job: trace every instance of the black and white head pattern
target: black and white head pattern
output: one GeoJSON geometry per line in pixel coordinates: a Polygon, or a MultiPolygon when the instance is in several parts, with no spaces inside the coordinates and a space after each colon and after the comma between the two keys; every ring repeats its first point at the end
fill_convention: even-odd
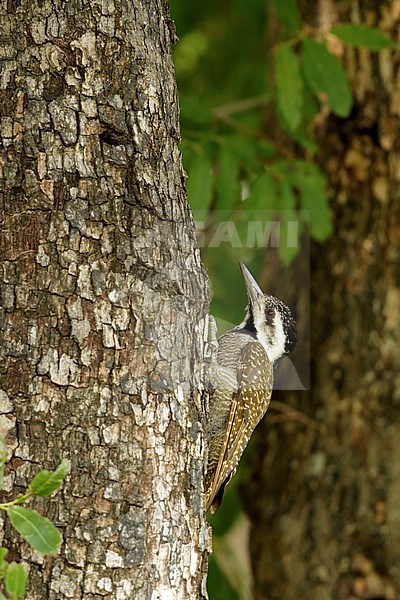
{"type": "Polygon", "coordinates": [[[263,346],[266,351],[270,361],[274,363],[285,354],[287,354],[293,350],[297,342],[297,324],[290,308],[279,299],[273,296],[267,295],[263,295],[263,301],[249,302],[246,318],[241,327],[255,334],[258,340],[263,346]]]}

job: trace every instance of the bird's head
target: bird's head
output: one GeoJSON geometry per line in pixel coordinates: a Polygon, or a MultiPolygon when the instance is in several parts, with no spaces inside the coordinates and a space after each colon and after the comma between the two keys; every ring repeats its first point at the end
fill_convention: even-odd
{"type": "Polygon", "coordinates": [[[271,363],[275,363],[282,355],[287,354],[292,351],[297,342],[297,325],[291,310],[279,299],[271,295],[264,294],[256,281],[242,261],[240,263],[241,270],[245,281],[248,298],[246,317],[239,327],[254,333],[257,339],[263,346],[266,351],[271,363]]]}

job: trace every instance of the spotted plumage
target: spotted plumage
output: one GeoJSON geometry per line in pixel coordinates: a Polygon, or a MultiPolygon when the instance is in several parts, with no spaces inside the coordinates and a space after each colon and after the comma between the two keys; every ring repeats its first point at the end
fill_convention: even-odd
{"type": "Polygon", "coordinates": [[[273,384],[273,364],[284,354],[289,352],[295,345],[297,338],[297,327],[289,308],[276,298],[264,294],[243,263],[240,263],[245,281],[249,300],[245,319],[240,325],[223,335],[218,341],[217,360],[211,375],[212,392],[210,398],[210,406],[207,431],[209,456],[205,484],[207,509],[214,512],[221,502],[225,486],[235,472],[243,452],[255,427],[264,415],[269,405],[273,384]]]}

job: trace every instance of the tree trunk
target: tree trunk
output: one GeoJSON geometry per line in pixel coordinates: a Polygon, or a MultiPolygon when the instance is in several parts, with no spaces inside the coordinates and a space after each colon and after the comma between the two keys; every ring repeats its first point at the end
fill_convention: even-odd
{"type": "MultiPolygon", "coordinates": [[[[381,599],[392,600],[399,597],[400,583],[400,415],[399,411],[400,393],[400,194],[398,179],[400,129],[397,74],[399,63],[391,49],[377,55],[354,49],[346,51],[344,59],[354,87],[355,103],[351,117],[346,121],[330,118],[321,125],[318,133],[322,146],[320,164],[330,178],[335,234],[323,247],[313,243],[311,257],[311,336],[312,376],[310,392],[287,392],[282,399],[321,423],[321,427],[307,427],[296,421],[275,424],[267,418],[257,434],[257,457],[245,492],[252,521],[251,548],[254,570],[256,599],[303,600],[381,599]]],[[[395,37],[399,16],[396,2],[354,1],[347,13],[349,3],[320,2],[318,13],[309,1],[304,11],[318,15],[319,25],[330,28],[336,20],[379,25],[395,37]]]]}
{"type": "Polygon", "coordinates": [[[131,2],[120,0],[32,1],[9,0],[0,11],[3,45],[0,96],[1,126],[0,167],[0,258],[2,271],[0,325],[1,427],[12,452],[6,479],[6,491],[21,492],[39,468],[54,468],[63,456],[71,460],[71,471],[60,493],[31,505],[54,520],[64,537],[60,556],[44,558],[33,552],[5,525],[5,545],[11,549],[11,559],[22,559],[29,568],[29,599],[150,598],[203,598],[208,536],[202,496],[203,450],[199,395],[204,365],[203,347],[208,309],[208,283],[196,247],[191,215],[187,206],[179,150],[178,102],[171,55],[172,32],[166,1],[131,2]]]}

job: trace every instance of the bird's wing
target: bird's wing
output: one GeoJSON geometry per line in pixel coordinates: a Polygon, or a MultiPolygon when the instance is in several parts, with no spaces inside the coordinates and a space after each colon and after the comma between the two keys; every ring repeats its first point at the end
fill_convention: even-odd
{"type": "Polygon", "coordinates": [[[209,481],[206,482],[206,501],[207,511],[211,508],[221,486],[226,483],[228,478],[234,474],[242,454],[254,429],[267,410],[270,400],[273,382],[273,370],[265,350],[261,344],[255,341],[246,344],[242,349],[238,365],[237,390],[233,392],[231,405],[224,437],[218,462],[214,472],[210,474],[209,481]]]}

